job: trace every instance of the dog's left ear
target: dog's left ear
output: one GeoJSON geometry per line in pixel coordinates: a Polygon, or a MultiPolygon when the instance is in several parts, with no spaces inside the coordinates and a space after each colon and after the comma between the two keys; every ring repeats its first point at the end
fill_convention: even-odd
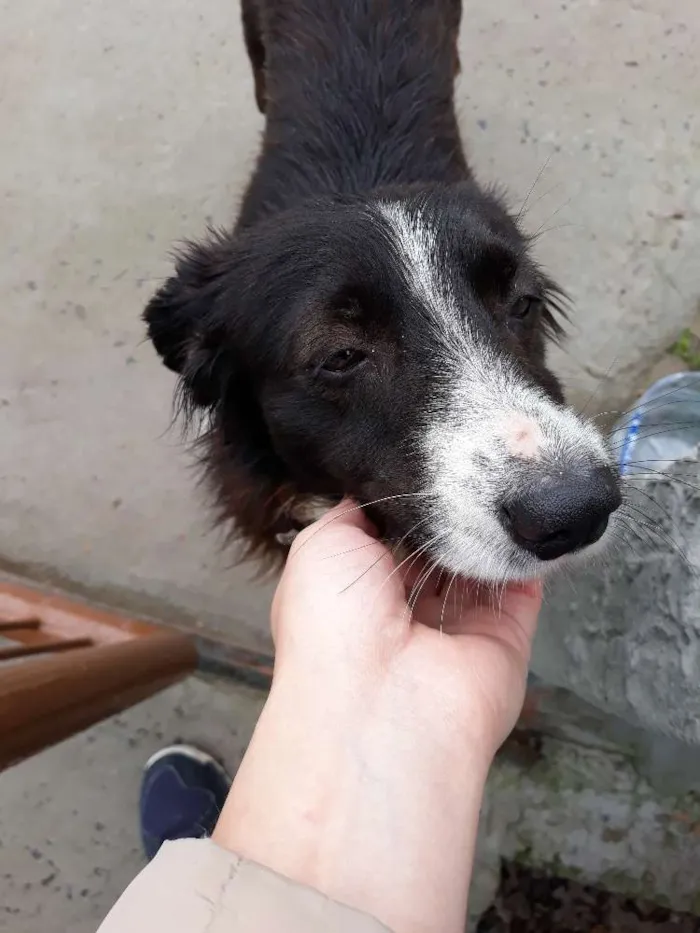
{"type": "Polygon", "coordinates": [[[232,288],[235,269],[234,252],[231,242],[222,236],[197,244],[188,244],[178,255],[175,272],[150,300],[143,314],[148,330],[148,335],[166,366],[181,376],[189,400],[197,407],[211,407],[221,397],[221,382],[226,352],[224,317],[221,305],[227,288],[232,288]]]}

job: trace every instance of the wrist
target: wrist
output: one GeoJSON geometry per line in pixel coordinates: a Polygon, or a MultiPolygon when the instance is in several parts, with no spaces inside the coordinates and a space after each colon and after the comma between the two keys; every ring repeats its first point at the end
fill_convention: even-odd
{"type": "Polygon", "coordinates": [[[216,831],[216,842],[336,899],[370,912],[396,930],[421,929],[408,924],[421,910],[443,911],[447,903],[463,923],[463,905],[448,894],[455,889],[466,891],[481,798],[492,755],[473,745],[452,716],[433,723],[401,695],[395,697],[396,685],[377,685],[359,696],[352,685],[337,685],[319,693],[318,686],[280,674],[276,680],[216,831]],[[422,891],[420,899],[412,901],[415,891],[422,891]]]}

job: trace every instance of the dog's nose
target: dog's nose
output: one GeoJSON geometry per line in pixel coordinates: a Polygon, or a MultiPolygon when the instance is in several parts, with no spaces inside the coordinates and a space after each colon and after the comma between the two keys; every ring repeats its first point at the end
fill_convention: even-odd
{"type": "Polygon", "coordinates": [[[612,469],[599,467],[589,471],[545,474],[503,504],[500,515],[502,523],[513,540],[520,546],[542,560],[551,560],[593,544],[601,538],[607,527],[610,515],[622,504],[618,480],[612,469]]]}

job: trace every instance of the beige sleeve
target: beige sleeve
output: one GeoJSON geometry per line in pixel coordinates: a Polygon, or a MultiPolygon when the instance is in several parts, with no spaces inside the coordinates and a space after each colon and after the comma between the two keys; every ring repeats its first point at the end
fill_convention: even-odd
{"type": "Polygon", "coordinates": [[[156,858],[131,883],[99,928],[99,933],[233,933],[375,933],[390,933],[389,929],[372,917],[329,899],[313,889],[297,884],[270,870],[221,848],[210,840],[188,840],[164,843],[156,858]]]}

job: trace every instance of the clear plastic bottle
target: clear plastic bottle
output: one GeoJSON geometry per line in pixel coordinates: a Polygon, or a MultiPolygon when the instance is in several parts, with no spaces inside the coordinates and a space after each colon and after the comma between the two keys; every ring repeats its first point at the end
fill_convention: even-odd
{"type": "Polygon", "coordinates": [[[619,458],[621,473],[627,475],[646,472],[650,467],[657,471],[665,470],[669,463],[688,457],[696,457],[700,441],[700,372],[683,372],[664,377],[646,390],[638,401],[618,422],[613,430],[611,440],[613,450],[619,458]]]}

